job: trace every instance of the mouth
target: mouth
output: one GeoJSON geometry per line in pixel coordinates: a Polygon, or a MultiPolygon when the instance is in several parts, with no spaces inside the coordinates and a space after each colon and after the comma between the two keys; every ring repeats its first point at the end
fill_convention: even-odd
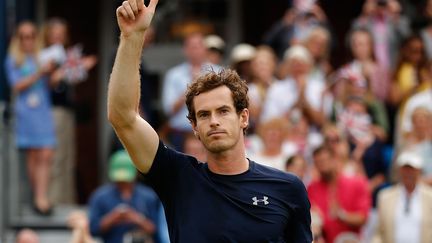
{"type": "Polygon", "coordinates": [[[223,134],[225,134],[225,131],[215,130],[217,131],[211,131],[207,133],[207,136],[211,137],[209,136],[215,136],[223,134]]]}

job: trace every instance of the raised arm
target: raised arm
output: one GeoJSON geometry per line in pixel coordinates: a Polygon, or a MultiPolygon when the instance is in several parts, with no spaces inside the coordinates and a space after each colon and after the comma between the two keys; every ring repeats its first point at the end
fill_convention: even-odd
{"type": "Polygon", "coordinates": [[[151,0],[148,7],[145,6],[143,0],[129,0],[123,2],[121,6],[116,10],[118,24],[121,32],[120,41],[116,57],[110,79],[108,93],[108,118],[118,136],[127,150],[138,170],[144,173],[150,169],[158,147],[159,138],[154,129],[143,119],[139,116],[140,82],[139,70],[140,60],[146,30],[150,25],[158,0],[151,0]]]}

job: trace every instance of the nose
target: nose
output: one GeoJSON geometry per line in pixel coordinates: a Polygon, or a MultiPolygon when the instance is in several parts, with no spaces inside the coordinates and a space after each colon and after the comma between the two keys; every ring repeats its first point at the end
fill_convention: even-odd
{"type": "Polygon", "coordinates": [[[212,127],[216,127],[220,125],[220,123],[218,117],[217,118],[216,114],[212,114],[210,120],[210,126],[212,127]]]}

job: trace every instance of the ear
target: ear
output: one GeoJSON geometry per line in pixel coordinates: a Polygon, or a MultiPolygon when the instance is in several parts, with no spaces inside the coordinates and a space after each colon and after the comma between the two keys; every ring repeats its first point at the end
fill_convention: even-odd
{"type": "Polygon", "coordinates": [[[195,137],[199,138],[199,135],[197,130],[196,123],[191,120],[189,120],[192,127],[193,132],[195,137]]]}
{"type": "Polygon", "coordinates": [[[240,114],[240,120],[241,128],[243,128],[243,129],[248,127],[249,123],[249,111],[246,107],[240,114]]]}

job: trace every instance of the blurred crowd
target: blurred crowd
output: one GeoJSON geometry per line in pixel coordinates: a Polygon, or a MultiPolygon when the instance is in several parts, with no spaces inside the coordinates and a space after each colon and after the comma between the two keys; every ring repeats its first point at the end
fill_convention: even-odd
{"type": "MultiPolygon", "coordinates": [[[[184,62],[168,70],[163,76],[159,100],[166,120],[159,128],[159,135],[164,142],[176,149],[195,156],[202,162],[206,161],[203,145],[193,134],[187,115],[184,93],[188,84],[202,73],[211,70],[220,70],[227,66],[237,71],[249,85],[250,121],[246,141],[248,159],[295,174],[306,184],[312,208],[312,226],[315,242],[432,242],[432,159],[432,0],[427,0],[419,11],[410,15],[405,14],[398,0],[366,0],[360,15],[354,20],[342,46],[349,50],[350,57],[342,66],[331,66],[330,57],[334,41],[332,28],[318,2],[311,0],[296,0],[281,19],[269,29],[260,45],[254,46],[247,43],[238,43],[230,51],[220,36],[192,32],[186,35],[183,42],[184,62]]],[[[29,21],[19,24],[11,41],[6,64],[6,71],[9,83],[15,95],[16,135],[17,146],[25,152],[35,211],[42,215],[49,215],[54,204],[74,203],[74,140],[73,87],[84,80],[97,61],[95,56],[82,54],[82,46],[69,44],[67,25],[64,20],[55,18],[47,21],[41,29],[29,21]]],[[[121,179],[110,174],[111,183],[98,189],[90,201],[90,232],[108,242],[130,228],[114,229],[115,233],[104,227],[127,222],[151,235],[164,225],[159,222],[160,206],[151,191],[142,184],[133,184],[134,176],[121,179]],[[150,205],[140,211],[132,194],[133,187],[150,205]],[[127,210],[133,211],[128,219],[120,219],[127,210]],[[102,199],[103,195],[109,198],[117,197],[118,201],[102,199]]],[[[152,85],[143,62],[141,70],[141,94],[140,109],[142,116],[151,122],[155,120],[150,98],[152,85]]],[[[124,165],[113,165],[112,171],[124,165]]],[[[113,161],[122,161],[127,159],[114,158],[113,161]]]]}

